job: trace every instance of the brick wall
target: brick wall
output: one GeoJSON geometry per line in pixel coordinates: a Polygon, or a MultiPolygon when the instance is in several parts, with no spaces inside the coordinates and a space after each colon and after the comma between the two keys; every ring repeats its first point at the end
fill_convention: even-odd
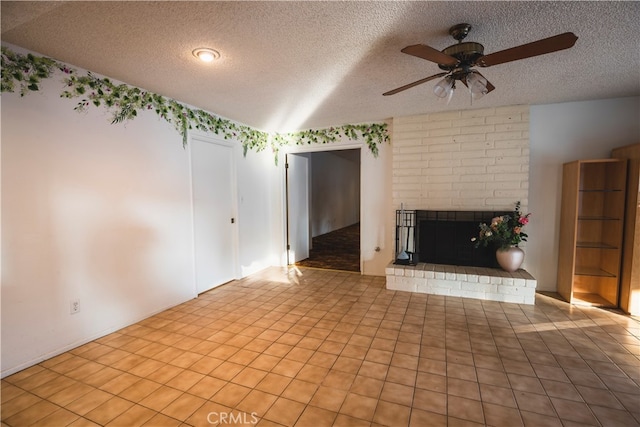
{"type": "Polygon", "coordinates": [[[447,112],[397,118],[393,120],[393,172],[392,193],[394,208],[399,208],[401,203],[408,209],[451,210],[500,210],[513,208],[516,201],[520,200],[526,213],[528,202],[529,148],[529,106],[510,106],[506,107],[447,112]]]}

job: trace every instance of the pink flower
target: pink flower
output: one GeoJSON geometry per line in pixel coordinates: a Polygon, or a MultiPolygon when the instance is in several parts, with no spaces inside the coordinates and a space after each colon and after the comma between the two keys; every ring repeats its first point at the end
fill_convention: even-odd
{"type": "Polygon", "coordinates": [[[528,217],[526,216],[524,217],[520,217],[518,220],[518,222],[522,225],[527,225],[529,221],[528,217]]]}

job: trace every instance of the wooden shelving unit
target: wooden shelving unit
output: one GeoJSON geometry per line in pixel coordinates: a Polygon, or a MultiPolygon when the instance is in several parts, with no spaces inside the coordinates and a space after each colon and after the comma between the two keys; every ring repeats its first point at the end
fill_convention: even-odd
{"type": "Polygon", "coordinates": [[[563,178],[558,269],[558,293],[571,303],[600,306],[617,307],[619,303],[620,271],[625,210],[626,160],[614,159],[582,160],[564,164],[563,178]]]}
{"type": "Polygon", "coordinates": [[[640,316],[640,144],[633,144],[612,150],[612,158],[628,159],[627,168],[627,191],[625,221],[623,243],[623,253],[621,273],[620,300],[620,308],[631,315],[640,316]]]}

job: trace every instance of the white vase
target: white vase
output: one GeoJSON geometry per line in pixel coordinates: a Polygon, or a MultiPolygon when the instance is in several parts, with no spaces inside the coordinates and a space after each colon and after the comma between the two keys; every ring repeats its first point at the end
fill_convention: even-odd
{"type": "Polygon", "coordinates": [[[505,249],[498,248],[496,252],[496,258],[498,263],[505,271],[510,272],[514,272],[519,269],[524,259],[524,251],[520,248],[516,246],[512,246],[505,249]]]}

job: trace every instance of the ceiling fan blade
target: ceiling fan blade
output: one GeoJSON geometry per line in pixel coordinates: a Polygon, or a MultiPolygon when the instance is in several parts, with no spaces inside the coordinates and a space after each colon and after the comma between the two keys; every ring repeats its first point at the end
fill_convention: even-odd
{"type": "Polygon", "coordinates": [[[486,89],[487,87],[487,93],[489,93],[495,89],[495,86],[489,82],[482,74],[476,71],[478,75],[479,75],[485,79],[486,80],[487,80],[486,89]]]}
{"type": "Polygon", "coordinates": [[[495,86],[488,81],[487,82],[487,93],[489,93],[495,89],[495,86]]]}
{"type": "Polygon", "coordinates": [[[480,66],[486,67],[536,56],[570,48],[573,46],[578,38],[575,34],[569,32],[543,39],[530,43],[493,53],[480,57],[475,63],[480,66]]]}
{"type": "Polygon", "coordinates": [[[448,74],[447,72],[443,72],[435,75],[430,76],[414,82],[395,89],[387,92],[383,93],[383,96],[386,96],[393,95],[400,92],[410,88],[440,77],[442,77],[448,74]]]}
{"type": "Polygon", "coordinates": [[[445,54],[429,46],[421,44],[408,46],[402,49],[401,52],[414,56],[439,64],[450,66],[455,66],[460,62],[455,58],[445,54]]]}

